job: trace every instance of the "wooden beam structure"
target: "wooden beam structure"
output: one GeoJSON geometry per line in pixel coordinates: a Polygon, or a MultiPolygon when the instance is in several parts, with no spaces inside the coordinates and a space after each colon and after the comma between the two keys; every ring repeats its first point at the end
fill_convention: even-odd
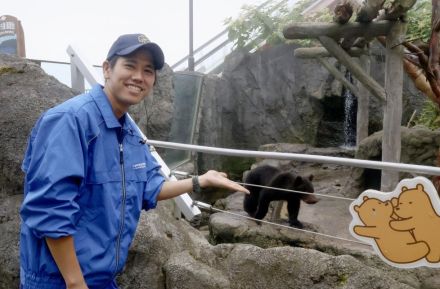
{"type": "Polygon", "coordinates": [[[369,23],[349,23],[342,25],[334,23],[306,23],[302,22],[290,24],[283,29],[283,34],[286,39],[299,39],[318,38],[321,36],[327,36],[336,39],[354,37],[374,37],[387,35],[393,23],[392,21],[383,20],[369,23]]]}
{"type": "Polygon", "coordinates": [[[320,36],[319,40],[323,46],[351,72],[370,92],[382,102],[386,101],[386,96],[384,88],[366,73],[365,72],[360,65],[353,60],[334,40],[330,38],[325,36],[320,36]]]}
{"type": "MultiPolygon", "coordinates": [[[[385,75],[385,88],[387,95],[384,111],[382,149],[382,161],[391,162],[400,162],[401,146],[401,132],[402,110],[403,70],[403,64],[402,60],[403,54],[403,46],[398,44],[404,41],[406,30],[406,24],[402,22],[396,22],[393,26],[386,39],[386,52],[385,75]]],[[[381,191],[392,191],[399,180],[399,172],[382,170],[381,179],[381,191]]]]}
{"type": "Polygon", "coordinates": [[[396,1],[392,2],[390,7],[386,9],[384,14],[379,16],[378,19],[381,20],[396,20],[400,18],[401,16],[405,15],[405,13],[415,5],[416,1],[417,0],[398,0],[400,1],[396,1]]]}
{"type": "Polygon", "coordinates": [[[334,66],[331,64],[325,59],[321,58],[317,58],[317,59],[333,76],[338,80],[348,89],[357,97],[359,96],[359,90],[351,82],[347,80],[343,74],[334,66]]]}
{"type": "MultiPolygon", "coordinates": [[[[316,58],[320,58],[333,57],[333,56],[328,50],[323,47],[312,47],[308,48],[296,48],[294,51],[294,56],[298,58],[305,59],[316,58]]],[[[358,48],[354,47],[345,52],[347,52],[351,57],[360,57],[361,55],[368,54],[368,51],[358,48]]]]}
{"type": "MultiPolygon", "coordinates": [[[[355,23],[340,24],[336,23],[294,23],[285,27],[283,31],[284,37],[288,39],[306,39],[315,38],[319,40],[325,49],[321,48],[295,49],[295,56],[301,58],[317,58],[335,78],[339,80],[357,96],[358,100],[357,131],[357,145],[368,135],[368,119],[369,93],[378,98],[384,105],[383,133],[382,146],[382,160],[389,162],[400,162],[401,146],[401,137],[400,132],[402,117],[403,57],[403,48],[400,44],[404,42],[406,26],[402,18],[409,9],[414,6],[417,0],[394,0],[389,7],[384,8],[385,0],[364,0],[362,6],[358,11],[355,23]],[[370,62],[369,55],[364,55],[357,50],[353,49],[352,45],[362,40],[369,42],[373,37],[386,36],[385,89],[370,76],[370,62]],[[334,56],[340,63],[346,67],[359,82],[357,88],[348,82],[342,74],[323,58],[334,56]],[[353,60],[353,56],[359,56],[359,63],[353,60]],[[343,38],[341,46],[336,42],[343,38]]],[[[384,170],[381,176],[381,191],[391,191],[398,182],[399,178],[398,173],[384,170]]],[[[340,20],[339,15],[335,15],[336,19],[340,20]]]]}

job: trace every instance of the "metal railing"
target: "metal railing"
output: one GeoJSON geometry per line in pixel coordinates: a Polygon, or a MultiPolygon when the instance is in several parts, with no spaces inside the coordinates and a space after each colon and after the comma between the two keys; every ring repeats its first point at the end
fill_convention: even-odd
{"type": "Polygon", "coordinates": [[[153,140],[147,140],[147,143],[154,146],[171,149],[185,150],[189,150],[197,152],[228,156],[262,158],[269,159],[288,160],[341,165],[364,168],[397,171],[431,175],[440,175],[440,167],[417,165],[401,163],[386,162],[366,160],[337,157],[333,157],[317,155],[290,153],[272,152],[268,152],[222,148],[176,143],[153,140]]]}
{"type": "MultiPolygon", "coordinates": [[[[195,71],[210,73],[218,73],[224,61],[225,56],[231,52],[233,47],[233,42],[228,37],[228,28],[225,29],[193,51],[193,57],[199,56],[194,60],[195,71]],[[213,45],[216,45],[206,52],[203,52],[213,45]],[[218,54],[223,51],[223,56],[218,54]],[[216,57],[216,54],[218,59],[212,59],[216,57]]],[[[256,10],[260,10],[275,2],[276,4],[270,9],[269,13],[272,13],[278,9],[286,0],[268,0],[256,7],[256,10]]],[[[189,54],[170,66],[174,70],[184,71],[188,69],[188,64],[189,54]]],[[[264,40],[257,37],[255,39],[251,39],[249,42],[255,41],[262,44],[264,40]]],[[[244,48],[248,50],[250,48],[244,48]]]]}

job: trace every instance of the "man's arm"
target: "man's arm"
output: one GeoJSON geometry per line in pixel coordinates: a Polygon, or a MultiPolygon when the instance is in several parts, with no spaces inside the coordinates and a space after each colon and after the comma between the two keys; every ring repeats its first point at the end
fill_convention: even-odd
{"type": "Polygon", "coordinates": [[[89,289],[84,279],[76,254],[74,246],[74,241],[72,236],[67,236],[56,239],[46,237],[46,242],[53,257],[63,277],[67,287],[67,289],[89,289]]]}
{"type": "MultiPolygon", "coordinates": [[[[198,177],[201,188],[212,187],[217,187],[229,189],[235,191],[240,191],[249,194],[248,190],[240,185],[228,179],[226,174],[221,172],[211,170],[206,173],[198,177]]],[[[157,200],[163,200],[173,198],[182,194],[193,190],[192,179],[183,179],[185,180],[173,181],[168,181],[164,183],[160,192],[158,196],[157,200]]]]}

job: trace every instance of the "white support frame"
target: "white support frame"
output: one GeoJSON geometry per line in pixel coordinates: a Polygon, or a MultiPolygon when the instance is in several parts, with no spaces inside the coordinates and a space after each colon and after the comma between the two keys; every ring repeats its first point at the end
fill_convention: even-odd
{"type": "MultiPolygon", "coordinates": [[[[71,60],[72,82],[72,88],[76,89],[80,91],[84,91],[84,79],[91,85],[99,83],[98,79],[100,79],[93,69],[92,65],[70,45],[66,48],[71,60]],[[82,82],[78,79],[82,78],[82,82]],[[74,84],[79,86],[74,87],[74,84]]],[[[190,221],[195,217],[201,214],[201,212],[198,207],[193,205],[193,201],[187,193],[182,194],[173,199],[179,209],[187,220],[190,221]]],[[[169,168],[160,156],[155,150],[154,147],[150,146],[150,150],[152,155],[161,166],[160,172],[164,176],[166,180],[173,181],[177,181],[176,177],[172,175],[169,168]]],[[[146,141],[147,139],[138,126],[137,128],[139,132],[146,141]]],[[[135,123],[129,115],[127,114],[130,119],[135,123]]]]}

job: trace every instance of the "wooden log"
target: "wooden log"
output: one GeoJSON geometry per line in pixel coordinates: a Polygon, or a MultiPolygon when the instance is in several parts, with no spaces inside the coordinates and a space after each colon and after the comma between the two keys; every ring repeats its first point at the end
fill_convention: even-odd
{"type": "Polygon", "coordinates": [[[389,30],[392,25],[392,22],[386,20],[368,23],[349,23],[342,25],[334,23],[309,23],[305,22],[293,23],[287,26],[283,30],[283,34],[286,39],[302,39],[317,38],[321,36],[327,36],[335,39],[353,37],[374,37],[387,35],[389,30]]]}
{"type": "MultiPolygon", "coordinates": [[[[378,17],[376,12],[371,12],[377,8],[381,9],[382,5],[379,7],[380,1],[373,1],[369,0],[368,3],[364,2],[364,6],[369,4],[374,6],[376,5],[378,6],[374,8],[370,7],[369,13],[367,7],[365,11],[361,9],[358,13],[356,20],[358,22],[370,22],[375,19],[375,21],[386,20],[395,21],[402,17],[410,8],[414,6],[416,0],[397,0],[393,1],[389,7],[385,8],[378,17]],[[374,18],[370,18],[374,16],[374,18]]],[[[360,40],[365,40],[365,38],[345,38],[344,39],[341,44],[341,47],[346,50],[353,46],[357,45],[353,43],[359,42],[360,40]]],[[[371,37],[370,39],[367,41],[371,41],[371,37]]]]}
{"type": "MultiPolygon", "coordinates": [[[[368,137],[369,115],[369,102],[370,94],[368,90],[358,80],[358,93],[357,97],[358,101],[357,119],[357,123],[356,130],[357,128],[356,141],[356,145],[358,146],[362,140],[368,137]]],[[[365,71],[366,74],[370,75],[370,70],[371,64],[369,55],[362,55],[359,59],[360,64],[361,68],[365,71]]]]}
{"type": "MultiPolygon", "coordinates": [[[[334,57],[323,47],[311,47],[309,48],[298,48],[294,50],[294,56],[298,58],[305,59],[321,57],[334,57]]],[[[363,49],[357,48],[353,48],[347,51],[347,53],[352,57],[358,57],[369,52],[363,49]]]]}
{"type": "Polygon", "coordinates": [[[377,17],[379,12],[382,8],[385,1],[386,0],[370,0],[366,1],[363,1],[363,3],[357,14],[356,20],[354,21],[364,23],[370,22],[377,17]]]}
{"type": "Polygon", "coordinates": [[[317,58],[317,59],[330,73],[348,89],[357,97],[359,96],[359,92],[357,88],[352,83],[348,81],[345,77],[336,67],[331,64],[326,60],[322,58],[317,58]]]}
{"type": "MultiPolygon", "coordinates": [[[[403,57],[403,46],[398,44],[404,41],[406,29],[406,23],[396,22],[386,39],[386,52],[385,75],[385,89],[387,93],[387,99],[384,111],[382,149],[382,161],[391,162],[400,162],[401,146],[401,132],[402,110],[403,65],[402,59],[403,57]]],[[[399,181],[399,172],[382,170],[381,179],[381,191],[392,191],[399,181]]]]}
{"type": "Polygon", "coordinates": [[[359,64],[354,61],[334,40],[325,36],[319,37],[319,39],[323,46],[351,72],[370,92],[382,102],[385,102],[386,96],[384,88],[372,78],[367,74],[364,71],[359,64]]]}
{"type": "Polygon", "coordinates": [[[407,11],[413,7],[416,2],[416,0],[397,0],[393,2],[392,2],[390,7],[385,8],[385,13],[379,16],[377,20],[397,20],[404,15],[407,11]]]}

